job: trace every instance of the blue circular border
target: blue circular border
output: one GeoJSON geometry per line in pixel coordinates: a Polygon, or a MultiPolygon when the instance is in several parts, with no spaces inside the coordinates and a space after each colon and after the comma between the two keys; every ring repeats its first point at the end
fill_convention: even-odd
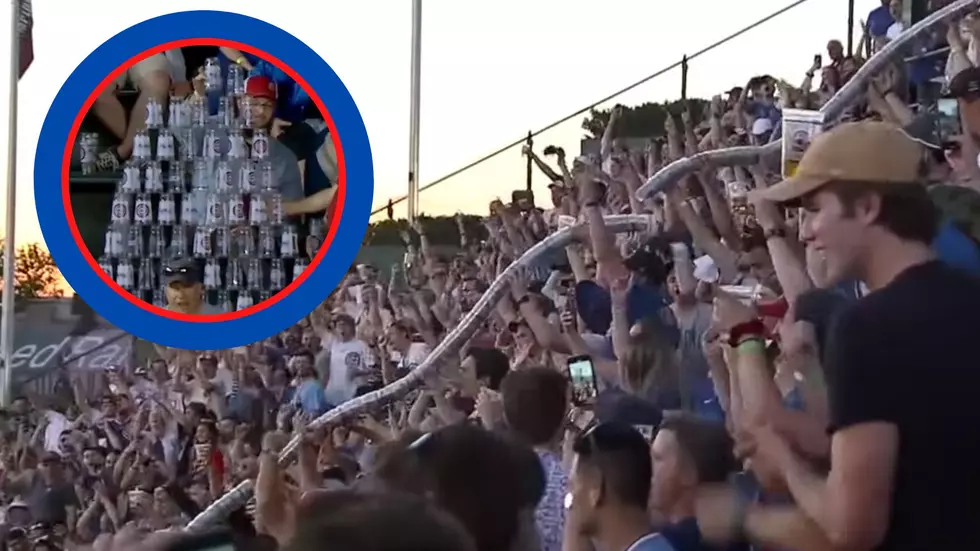
{"type": "Polygon", "coordinates": [[[274,25],[240,14],[216,11],[187,11],[157,17],[132,26],[103,43],[76,68],[59,91],[42,125],[35,158],[35,205],[42,234],[56,264],[72,288],[105,319],[117,327],[140,338],[169,347],[191,350],[225,349],[260,341],[294,324],[324,300],[342,280],[361,247],[369,221],[374,187],[373,163],[367,131],[354,100],[338,76],[320,56],[300,40],[274,25]],[[240,319],[214,322],[191,322],[168,319],[136,306],[104,283],[77,247],[60,199],[61,195],[64,151],[74,123],[89,97],[107,75],[139,53],[171,41],[201,38],[224,39],[248,44],[280,60],[302,76],[325,104],[342,144],[348,182],[357,182],[346,186],[342,214],[335,236],[320,262],[302,285],[264,310],[240,319]]]}

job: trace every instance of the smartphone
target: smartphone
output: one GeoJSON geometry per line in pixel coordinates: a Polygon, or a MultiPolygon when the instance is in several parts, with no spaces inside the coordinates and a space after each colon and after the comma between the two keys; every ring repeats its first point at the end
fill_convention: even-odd
{"type": "Polygon", "coordinates": [[[951,142],[963,134],[958,99],[949,97],[942,97],[937,100],[936,108],[937,116],[937,128],[941,142],[951,142]]]}
{"type": "Polygon", "coordinates": [[[568,375],[572,386],[572,396],[573,404],[577,406],[588,406],[594,404],[596,398],[598,393],[597,382],[593,361],[589,355],[570,357],[567,362],[568,375]]]}
{"type": "Polygon", "coordinates": [[[816,54],[814,58],[814,62],[816,66],[822,67],[823,66],[822,59],[822,55],[820,54],[816,54]]]}

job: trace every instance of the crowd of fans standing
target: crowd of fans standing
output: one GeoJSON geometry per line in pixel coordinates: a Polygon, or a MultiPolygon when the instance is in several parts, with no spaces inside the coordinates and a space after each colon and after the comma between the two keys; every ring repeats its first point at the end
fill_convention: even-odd
{"type": "MultiPolygon", "coordinates": [[[[107,394],[95,402],[70,396],[18,398],[5,414],[2,448],[3,545],[9,549],[197,549],[175,531],[239,481],[254,480],[255,496],[225,526],[240,549],[479,550],[614,551],[750,549],[798,551],[969,549],[979,541],[972,527],[980,488],[980,441],[968,433],[980,420],[970,404],[980,379],[972,358],[980,319],[980,176],[975,135],[980,133],[980,73],[974,58],[974,16],[950,26],[947,70],[916,82],[900,64],[875,79],[849,119],[816,138],[792,178],[782,180],[777,166],[730,167],[698,174],[650,200],[638,201],[635,190],[665,163],[700,151],[769,141],[785,107],[817,108],[854,74],[863,59],[845,56],[839,41],[827,44],[828,62],[802,70],[800,87],[764,75],[712,102],[701,126],[690,113],[665,124],[665,142],[629,152],[617,140],[618,107],[605,130],[600,158],[569,158],[557,148],[552,159],[524,150],[551,179],[547,203],[529,195],[491,203],[485,236],[467,235],[461,221],[459,254],[436,255],[421,223],[405,234],[406,261],[389,269],[357,265],[328,300],[285,332],[235,350],[178,353],[175,358],[105,372],[107,394]],[[312,420],[352,398],[390,384],[419,366],[510,263],[552,231],[583,222],[560,262],[509,278],[510,292],[456,357],[431,371],[422,389],[340,426],[311,430],[312,420]],[[954,137],[938,131],[927,101],[931,82],[957,103],[964,131],[954,137]],[[604,226],[604,214],[652,213],[657,226],[642,235],[614,235],[604,226]],[[275,459],[291,436],[301,438],[296,464],[282,467],[275,459]]],[[[866,41],[870,50],[898,36],[895,1],[869,14],[866,41]]]]}

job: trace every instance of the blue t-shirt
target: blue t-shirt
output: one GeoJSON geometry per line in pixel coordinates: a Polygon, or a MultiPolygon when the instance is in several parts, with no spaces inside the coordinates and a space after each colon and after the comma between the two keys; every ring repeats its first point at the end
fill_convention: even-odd
{"type": "Polygon", "coordinates": [[[931,245],[932,250],[936,253],[939,259],[949,265],[980,277],[980,247],[969,237],[962,232],[952,222],[944,222],[931,245]]]}
{"type": "MultiPolygon", "coordinates": [[[[609,291],[592,281],[581,281],[576,286],[575,296],[579,314],[589,331],[600,335],[608,332],[612,322],[612,303],[609,291]]],[[[663,311],[668,303],[663,293],[656,287],[645,284],[635,284],[628,289],[627,302],[627,312],[628,320],[631,325],[641,320],[664,320],[663,311]]],[[[675,324],[668,324],[665,320],[663,326],[670,341],[676,346],[679,340],[679,333],[675,324]]]]}
{"type": "Polygon", "coordinates": [[[265,76],[276,83],[278,96],[276,115],[280,119],[294,123],[300,122],[307,118],[312,100],[305,90],[280,68],[264,60],[257,60],[254,64],[249,76],[265,76]]]}
{"type": "Polygon", "coordinates": [[[299,385],[293,398],[293,403],[305,412],[315,418],[323,414],[332,409],[332,405],[327,401],[323,386],[316,379],[311,379],[305,381],[299,385]]]}
{"type": "Polygon", "coordinates": [[[882,5],[870,12],[868,16],[867,23],[869,30],[869,34],[873,37],[878,37],[885,36],[889,27],[895,23],[888,6],[882,5]]]}

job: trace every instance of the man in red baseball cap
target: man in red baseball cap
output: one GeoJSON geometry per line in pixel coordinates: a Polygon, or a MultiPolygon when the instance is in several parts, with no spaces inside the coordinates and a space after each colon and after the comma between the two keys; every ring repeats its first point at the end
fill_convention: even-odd
{"type": "Polygon", "coordinates": [[[245,94],[249,99],[249,105],[251,112],[252,123],[255,128],[271,129],[274,118],[278,97],[277,84],[267,77],[262,75],[248,77],[245,84],[245,94]]]}

